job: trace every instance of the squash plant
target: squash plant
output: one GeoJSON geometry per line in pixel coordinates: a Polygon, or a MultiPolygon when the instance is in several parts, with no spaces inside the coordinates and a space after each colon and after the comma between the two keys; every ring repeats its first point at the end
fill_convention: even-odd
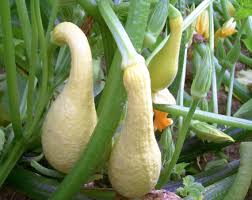
{"type": "MultiPolygon", "coordinates": [[[[156,188],[174,192],[182,185],[182,180],[170,180],[189,174],[194,176],[183,177],[185,187],[178,190],[187,199],[195,199],[203,197],[207,199],[236,198],[233,193],[243,198],[247,192],[251,178],[251,160],[249,154],[252,145],[247,141],[252,129],[252,121],[242,113],[251,113],[249,105],[252,94],[249,89],[235,78],[235,67],[238,60],[251,68],[252,58],[243,53],[249,45],[251,9],[250,2],[245,1],[209,0],[200,1],[188,0],[128,0],[115,1],[105,0],[44,0],[18,0],[14,1],[2,0],[0,8],[0,76],[0,184],[8,183],[35,199],[51,199],[55,200],[74,199],[115,199],[118,194],[131,199],[141,198],[156,188]],[[230,145],[241,141],[241,167],[238,160],[231,171],[227,166],[233,166],[232,163],[199,173],[202,167],[197,165],[197,157],[207,152],[213,152],[222,161],[227,159],[221,152],[222,148],[230,145]],[[226,115],[219,113],[218,91],[223,84],[228,90],[226,115]],[[189,85],[189,91],[185,87],[186,72],[191,61],[193,70],[192,81],[189,85]],[[173,119],[155,132],[153,120],[165,122],[168,114],[173,119]],[[243,104],[238,112],[234,114],[231,99],[235,97],[243,104]],[[79,190],[83,184],[93,182],[96,188],[79,190]],[[237,192],[239,180],[245,186],[237,192]],[[100,183],[105,184],[105,189],[99,188],[100,183]],[[211,98],[206,98],[211,90],[211,98]],[[199,177],[205,177],[204,181],[199,177]],[[22,180],[28,180],[21,184],[22,180]],[[37,186],[41,183],[43,187],[37,186]]],[[[215,159],[208,167],[222,163],[215,159]]]]}

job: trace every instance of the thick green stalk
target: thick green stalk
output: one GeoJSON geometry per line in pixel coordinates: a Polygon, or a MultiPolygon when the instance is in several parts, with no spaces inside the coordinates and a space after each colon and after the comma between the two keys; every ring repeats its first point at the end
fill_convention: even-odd
{"type": "MultiPolygon", "coordinates": [[[[179,102],[178,105],[183,106],[184,100],[184,89],[186,77],[186,72],[187,56],[188,44],[185,44],[184,48],[183,59],[184,57],[183,61],[181,77],[180,81],[180,85],[179,89],[178,98],[177,98],[179,102]]],[[[183,117],[179,117],[179,129],[183,128],[182,127],[183,121],[183,117]]]]}
{"type": "Polygon", "coordinates": [[[54,0],[52,3],[52,8],[51,12],[47,29],[46,34],[46,40],[47,44],[46,44],[48,59],[47,57],[48,66],[51,66],[49,67],[48,68],[48,78],[50,86],[52,85],[54,78],[54,69],[55,69],[53,65],[54,57],[54,52],[56,48],[56,47],[54,44],[50,43],[50,40],[51,32],[53,28],[55,21],[56,20],[59,7],[59,0],[54,0]]]}
{"type": "Polygon", "coordinates": [[[31,38],[30,40],[32,30],[27,9],[25,0],[16,0],[16,4],[19,17],[20,23],[20,27],[21,27],[24,40],[26,51],[29,59],[31,59],[31,38]]]}
{"type": "MultiPolygon", "coordinates": [[[[211,123],[215,123],[229,126],[234,127],[242,128],[250,130],[252,130],[252,121],[234,117],[229,117],[224,115],[207,112],[199,110],[196,110],[195,115],[194,113],[193,119],[201,121],[203,121],[211,123]]],[[[188,108],[174,105],[154,105],[154,108],[161,111],[166,112],[174,116],[186,116],[189,111],[189,109],[188,108]]]]}
{"type": "Polygon", "coordinates": [[[54,25],[55,20],[56,20],[59,7],[59,0],[54,0],[52,4],[52,10],[50,16],[49,22],[46,33],[46,38],[48,42],[50,39],[50,34],[54,25]]]}
{"type": "Polygon", "coordinates": [[[214,24],[213,15],[214,15],[212,3],[209,6],[208,10],[209,14],[209,38],[210,56],[210,60],[212,67],[212,98],[213,108],[213,112],[218,114],[218,100],[217,87],[216,72],[214,64],[214,24]]]}
{"type": "MultiPolygon", "coordinates": [[[[57,180],[38,175],[37,173],[31,171],[20,167],[15,167],[12,171],[8,177],[6,183],[25,194],[29,197],[34,200],[43,200],[48,199],[51,195],[56,190],[59,185],[59,183],[57,180]]],[[[116,195],[114,191],[110,189],[96,188],[87,189],[82,188],[79,193],[74,196],[72,200],[90,200],[94,199],[99,200],[114,200],[116,195]]]]}
{"type": "Polygon", "coordinates": [[[10,114],[13,128],[16,137],[22,137],[22,128],[19,107],[19,96],[17,84],[16,74],[15,53],[13,41],[13,37],[11,24],[11,20],[10,9],[9,0],[4,0],[2,1],[1,2],[0,11],[1,21],[3,36],[3,45],[5,53],[5,58],[4,60],[7,79],[9,103],[10,114]]]}
{"type": "Polygon", "coordinates": [[[171,173],[179,158],[186,136],[188,130],[190,125],[191,120],[193,117],[195,111],[200,100],[201,99],[193,99],[192,104],[189,111],[186,116],[184,120],[184,122],[182,128],[180,129],[176,143],[175,150],[173,154],[172,158],[169,164],[169,165],[166,166],[161,173],[158,183],[156,187],[158,189],[162,188],[162,187],[169,179],[171,173]]]}
{"type": "Polygon", "coordinates": [[[226,114],[227,116],[231,116],[232,106],[232,101],[233,93],[235,73],[235,65],[234,63],[231,69],[230,78],[229,89],[227,101],[227,109],[226,114]]]}
{"type": "Polygon", "coordinates": [[[32,0],[31,3],[31,15],[32,27],[31,50],[31,55],[29,71],[28,85],[27,104],[27,121],[28,125],[31,124],[33,116],[33,102],[35,82],[35,67],[37,63],[38,56],[37,52],[38,46],[38,35],[36,19],[35,12],[35,7],[34,3],[36,3],[32,0]]]}
{"type": "MultiPolygon", "coordinates": [[[[51,199],[56,200],[69,200],[75,193],[79,191],[80,186],[92,175],[99,164],[101,160],[101,156],[111,141],[114,132],[117,127],[120,120],[121,114],[124,108],[126,98],[126,94],[122,82],[121,57],[119,51],[117,51],[113,60],[103,93],[98,107],[99,121],[85,150],[82,154],[79,160],[74,167],[66,177],[56,192],[51,199]]],[[[126,26],[126,30],[132,42],[136,49],[141,49],[142,43],[143,43],[144,33],[147,23],[148,15],[141,15],[144,13],[149,13],[150,4],[150,0],[132,0],[130,5],[127,23],[126,26]],[[138,33],[142,35],[137,37],[133,34],[138,34],[138,33]],[[142,41],[136,40],[140,38],[142,41]]]]}
{"type": "Polygon", "coordinates": [[[103,18],[110,30],[117,44],[119,50],[122,56],[122,68],[123,68],[129,65],[135,57],[136,56],[136,52],[134,47],[131,42],[130,39],[121,23],[114,12],[109,3],[108,0],[100,0],[98,3],[98,7],[101,14],[103,18]]]}
{"type": "Polygon", "coordinates": [[[109,73],[109,71],[110,66],[111,66],[115,51],[115,43],[111,33],[110,32],[106,24],[102,21],[103,22],[99,22],[99,27],[101,31],[102,38],[104,50],[104,54],[106,62],[106,68],[109,73]]]}

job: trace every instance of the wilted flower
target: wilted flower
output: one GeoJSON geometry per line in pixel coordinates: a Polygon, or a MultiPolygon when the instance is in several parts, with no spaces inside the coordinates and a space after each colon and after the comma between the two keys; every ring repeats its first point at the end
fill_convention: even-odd
{"type": "Polygon", "coordinates": [[[226,22],[223,25],[223,26],[216,31],[215,36],[216,38],[220,37],[218,38],[225,38],[232,35],[238,31],[234,28],[236,27],[236,22],[235,22],[233,17],[231,18],[226,22]]]}
{"type": "Polygon", "coordinates": [[[173,120],[171,118],[167,118],[168,113],[160,111],[154,109],[154,130],[159,130],[160,132],[164,129],[173,124],[173,120]]]}
{"type": "Polygon", "coordinates": [[[205,9],[197,19],[196,24],[196,32],[201,35],[206,39],[210,38],[209,37],[209,17],[207,9],[206,11],[205,9]]]}

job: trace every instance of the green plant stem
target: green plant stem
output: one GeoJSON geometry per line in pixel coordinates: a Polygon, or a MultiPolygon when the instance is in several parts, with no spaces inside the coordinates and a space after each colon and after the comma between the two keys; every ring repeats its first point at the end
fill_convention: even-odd
{"type": "Polygon", "coordinates": [[[227,0],[220,0],[221,5],[222,9],[223,16],[226,21],[230,18],[227,8],[227,0]]]}
{"type": "Polygon", "coordinates": [[[25,0],[16,0],[17,11],[19,16],[20,24],[20,28],[21,26],[23,36],[26,49],[27,54],[29,59],[31,59],[31,39],[30,41],[31,33],[32,31],[30,22],[25,0]]]}
{"type": "Polygon", "coordinates": [[[122,66],[123,68],[127,66],[128,66],[129,62],[133,60],[136,54],[136,53],[135,49],[130,40],[130,39],[121,23],[114,12],[109,3],[107,0],[100,0],[98,3],[98,7],[101,14],[103,18],[110,30],[117,44],[119,50],[122,56],[122,66]]]}
{"type": "Polygon", "coordinates": [[[27,105],[27,120],[28,126],[31,124],[33,116],[33,102],[35,82],[35,67],[37,63],[38,53],[37,55],[38,43],[38,35],[36,19],[35,12],[35,8],[34,1],[32,0],[31,3],[31,15],[32,27],[31,50],[31,55],[29,72],[28,83],[27,105]]]}
{"type": "Polygon", "coordinates": [[[52,10],[51,12],[49,21],[46,33],[46,38],[48,42],[50,39],[50,34],[53,28],[55,20],[56,20],[59,7],[59,0],[54,0],[52,4],[52,10]]]}
{"type": "MultiPolygon", "coordinates": [[[[184,100],[184,89],[186,77],[186,72],[187,56],[188,44],[185,44],[184,52],[183,57],[184,55],[182,70],[180,82],[179,92],[178,94],[178,98],[177,98],[179,102],[178,105],[183,106],[184,100]]],[[[183,121],[183,117],[179,117],[179,131],[182,127],[183,121]]]]}
{"type": "MultiPolygon", "coordinates": [[[[195,115],[194,113],[193,119],[201,121],[203,121],[211,123],[215,123],[229,126],[234,127],[242,128],[250,130],[252,130],[252,121],[234,117],[231,117],[219,114],[197,110],[196,109],[195,115]]],[[[188,108],[174,105],[154,105],[154,108],[161,111],[166,112],[174,116],[186,116],[189,111],[189,109],[188,108]]]]}
{"type": "Polygon", "coordinates": [[[43,28],[42,23],[40,11],[40,5],[38,0],[32,0],[30,1],[35,1],[34,6],[35,13],[36,17],[36,21],[38,32],[38,37],[41,50],[42,64],[42,81],[38,99],[38,102],[36,106],[36,112],[33,119],[31,124],[26,128],[24,136],[29,140],[32,136],[38,125],[39,120],[40,120],[43,113],[45,107],[49,99],[50,93],[48,93],[48,87],[47,89],[48,79],[48,66],[47,47],[47,43],[45,37],[43,28]]]}
{"type": "Polygon", "coordinates": [[[171,173],[179,158],[186,136],[191,120],[193,117],[195,111],[200,100],[201,99],[193,99],[192,104],[189,111],[186,116],[184,120],[184,122],[182,128],[180,129],[176,143],[175,150],[173,154],[172,158],[169,164],[169,165],[166,166],[161,173],[159,180],[156,187],[158,189],[162,188],[162,187],[169,179],[171,173]]]}
{"type": "Polygon", "coordinates": [[[13,42],[13,37],[11,24],[11,20],[10,9],[9,0],[2,0],[1,3],[0,9],[1,23],[3,35],[3,45],[5,53],[5,67],[7,79],[9,103],[9,105],[11,120],[13,128],[15,135],[15,137],[20,138],[22,137],[22,128],[19,107],[19,95],[17,85],[16,73],[15,54],[13,42]]]}
{"type": "Polygon", "coordinates": [[[217,85],[217,89],[219,90],[221,86],[223,80],[226,70],[227,69],[223,67],[222,66],[218,75],[217,85]]]}
{"type": "Polygon", "coordinates": [[[42,66],[42,74],[41,87],[39,92],[38,103],[36,107],[36,114],[38,117],[39,120],[40,116],[41,115],[44,108],[44,105],[48,95],[47,93],[48,89],[48,65],[47,46],[46,38],[45,38],[42,20],[40,10],[40,1],[35,1],[35,7],[36,21],[38,30],[38,34],[39,42],[41,50],[42,66]]]}
{"type": "Polygon", "coordinates": [[[227,106],[226,110],[227,108],[226,114],[227,116],[231,116],[232,107],[232,103],[233,91],[234,86],[235,70],[235,64],[233,64],[232,68],[231,66],[230,80],[229,89],[227,101],[227,106]]]}
{"type": "Polygon", "coordinates": [[[110,65],[111,66],[115,51],[115,44],[112,35],[109,30],[107,26],[104,22],[99,22],[99,27],[101,32],[103,44],[105,57],[106,63],[106,68],[108,72],[109,72],[110,65]]]}
{"type": "Polygon", "coordinates": [[[218,114],[218,100],[217,85],[216,76],[216,72],[214,64],[214,22],[213,17],[214,13],[213,11],[213,7],[212,2],[209,6],[208,10],[209,14],[209,38],[210,56],[210,60],[212,67],[212,98],[213,108],[213,112],[218,114]]]}
{"type": "Polygon", "coordinates": [[[239,60],[243,63],[247,65],[251,68],[252,68],[252,58],[249,57],[241,53],[240,52],[239,60]]]}
{"type": "MultiPolygon", "coordinates": [[[[98,108],[99,120],[97,124],[90,140],[85,150],[82,154],[79,161],[65,178],[54,195],[50,198],[54,200],[70,200],[74,194],[79,191],[80,186],[93,174],[96,168],[101,163],[101,157],[111,141],[112,136],[116,129],[120,120],[121,114],[124,109],[126,99],[126,95],[122,80],[122,70],[120,69],[121,63],[121,57],[119,51],[117,51],[113,60],[103,93],[98,108]]],[[[125,28],[132,42],[136,49],[141,48],[147,23],[150,6],[150,0],[131,0],[127,22],[125,28]],[[134,30],[138,32],[142,35],[135,37],[136,32],[134,30]],[[143,15],[143,13],[147,13],[147,15],[143,15]],[[136,40],[140,38],[142,41],[136,40]]]]}

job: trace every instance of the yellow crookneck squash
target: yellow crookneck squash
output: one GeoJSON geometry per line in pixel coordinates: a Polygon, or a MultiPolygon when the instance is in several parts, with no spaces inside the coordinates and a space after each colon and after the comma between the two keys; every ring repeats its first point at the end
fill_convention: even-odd
{"type": "Polygon", "coordinates": [[[150,76],[144,60],[142,56],[138,55],[136,61],[124,70],[123,78],[123,82],[127,92],[128,99],[128,103],[126,119],[120,135],[113,147],[109,162],[108,172],[110,180],[114,189],[123,196],[130,198],[135,198],[140,197],[151,191],[155,186],[158,180],[161,168],[161,154],[155,138],[153,127],[152,101],[151,94],[151,89],[150,76]]]}
{"type": "Polygon", "coordinates": [[[170,86],[170,85],[174,80],[176,76],[178,68],[178,63],[180,46],[182,34],[183,20],[183,19],[180,13],[176,8],[171,5],[169,5],[169,16],[170,34],[169,38],[165,43],[163,46],[157,53],[149,62],[148,67],[150,74],[151,80],[151,84],[152,92],[154,93],[164,89],[170,86]]]}
{"type": "Polygon", "coordinates": [[[97,118],[93,96],[93,86],[92,57],[90,48],[85,34],[75,25],[69,22],[64,22],[57,25],[52,32],[52,40],[59,45],[68,44],[71,52],[71,67],[69,79],[65,85],[63,90],[52,104],[48,112],[42,128],[42,145],[45,156],[49,163],[56,169],[64,173],[68,172],[79,158],[80,154],[83,150],[88,142],[90,137],[97,122],[97,118]]]}

